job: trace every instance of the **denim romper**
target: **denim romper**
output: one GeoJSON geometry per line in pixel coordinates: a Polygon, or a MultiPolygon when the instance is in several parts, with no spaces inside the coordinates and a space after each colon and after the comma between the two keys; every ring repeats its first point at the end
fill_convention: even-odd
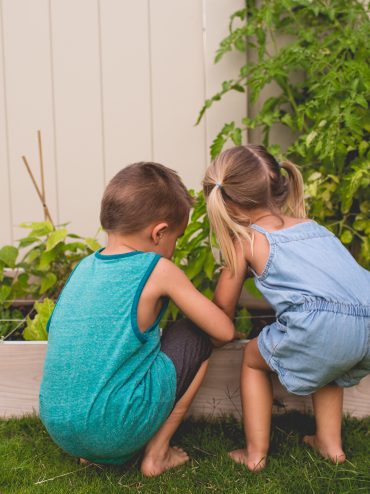
{"type": "Polygon", "coordinates": [[[256,286],[276,311],[277,320],[263,329],[258,338],[258,347],[262,356],[288,391],[298,395],[309,395],[332,381],[342,387],[349,387],[355,385],[370,372],[370,273],[358,264],[333,233],[313,221],[306,221],[285,229],[269,232],[255,224],[250,227],[266,236],[270,246],[269,258],[261,275],[254,273],[256,286]]]}

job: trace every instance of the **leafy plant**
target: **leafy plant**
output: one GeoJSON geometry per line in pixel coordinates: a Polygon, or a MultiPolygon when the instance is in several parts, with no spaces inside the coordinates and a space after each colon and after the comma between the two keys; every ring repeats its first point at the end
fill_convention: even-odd
{"type": "Polygon", "coordinates": [[[0,275],[3,279],[3,284],[1,288],[3,295],[1,299],[4,303],[11,295],[12,299],[32,297],[38,299],[43,296],[56,297],[64,284],[70,272],[79,260],[99,248],[99,243],[93,238],[83,238],[78,235],[69,233],[64,225],[55,229],[49,221],[24,224],[20,225],[30,230],[29,234],[18,241],[18,247],[6,246],[0,250],[0,275]],[[16,270],[16,276],[9,277],[4,270],[7,266],[16,270]],[[18,255],[22,255],[21,259],[17,262],[18,255]],[[23,248],[26,252],[22,253],[23,248]]]}
{"type": "Polygon", "coordinates": [[[36,313],[35,317],[32,319],[27,315],[27,324],[23,334],[24,340],[42,341],[48,339],[48,335],[46,329],[47,324],[55,305],[51,299],[47,298],[40,302],[36,302],[34,306],[36,313]]]}
{"type": "Polygon", "coordinates": [[[4,339],[10,332],[14,331],[19,324],[23,319],[23,313],[18,309],[13,309],[2,307],[0,305],[0,340],[4,339]]]}
{"type": "MultiPolygon", "coordinates": [[[[78,235],[68,232],[65,224],[55,229],[49,221],[28,223],[20,225],[29,230],[28,235],[18,241],[17,247],[11,246],[5,246],[0,249],[0,312],[6,313],[9,317],[4,319],[19,318],[19,312],[14,312],[11,306],[14,300],[39,301],[47,297],[56,299],[72,270],[79,260],[101,247],[95,238],[83,238],[78,235]]],[[[9,321],[0,322],[0,333],[5,336],[11,330],[9,321]]],[[[28,323],[26,334],[33,334],[28,323]]],[[[39,306],[35,305],[36,311],[39,306]]]]}
{"type": "MultiPolygon", "coordinates": [[[[188,226],[183,236],[179,238],[173,259],[176,265],[182,269],[193,284],[201,293],[210,299],[212,299],[219,276],[219,271],[220,265],[215,259],[213,246],[214,242],[211,243],[210,226],[206,212],[206,204],[202,191],[195,195],[194,191],[190,191],[195,201],[188,226]]],[[[246,334],[251,330],[249,314],[246,309],[238,308],[236,316],[238,330],[246,334]]],[[[171,301],[163,319],[168,322],[175,321],[179,315],[179,309],[171,301]]]]}
{"type": "MultiPolygon", "coordinates": [[[[54,307],[54,302],[73,268],[79,260],[101,247],[94,238],[84,239],[77,235],[68,233],[64,225],[55,230],[49,222],[41,222],[22,225],[30,230],[29,234],[18,242],[18,247],[6,246],[0,249],[0,275],[3,279],[3,284],[0,290],[0,315],[8,321],[0,323],[0,336],[6,336],[16,325],[7,319],[23,319],[23,313],[10,307],[13,299],[35,300],[32,310],[36,314],[32,317],[27,315],[23,337],[27,340],[47,340],[46,325],[54,307]],[[28,249],[18,262],[22,249],[28,249]],[[11,274],[5,270],[7,268],[12,268],[11,274]]],[[[218,279],[219,266],[215,260],[211,247],[209,222],[206,213],[206,206],[203,194],[191,192],[195,199],[190,222],[183,236],[179,239],[173,260],[186,274],[199,291],[209,298],[213,297],[214,289],[218,279]]],[[[247,333],[250,328],[250,319],[246,310],[241,308],[237,312],[238,329],[247,333]]],[[[164,318],[167,322],[176,320],[179,315],[178,308],[171,302],[164,318]]]]}
{"type": "MultiPolygon", "coordinates": [[[[209,298],[212,298],[218,276],[217,271],[217,267],[212,251],[210,243],[210,228],[206,212],[206,206],[203,194],[201,192],[195,195],[194,191],[189,191],[195,200],[189,223],[185,231],[183,236],[179,238],[173,258],[173,262],[184,271],[187,276],[196,288],[209,298]]],[[[176,320],[179,310],[171,301],[163,319],[176,320]]]]}
{"type": "Polygon", "coordinates": [[[369,110],[370,90],[370,18],[365,2],[354,0],[311,1],[307,0],[248,0],[245,7],[231,15],[229,35],[221,42],[215,58],[216,63],[230,51],[249,51],[249,61],[241,67],[237,77],[224,82],[219,92],[205,102],[199,116],[198,123],[206,110],[230,91],[247,91],[250,104],[263,103],[254,117],[248,116],[239,123],[233,121],[225,124],[211,146],[212,159],[218,155],[229,140],[237,145],[241,144],[243,131],[261,129],[263,144],[280,159],[282,152],[279,143],[272,140],[270,131],[277,125],[283,126],[294,140],[284,155],[301,165],[307,185],[306,192],[310,215],[331,229],[348,247],[354,256],[368,268],[370,264],[370,220],[368,214],[370,207],[369,189],[370,181],[370,114],[369,110]],[[262,91],[272,83],[276,95],[263,100],[262,91]]]}

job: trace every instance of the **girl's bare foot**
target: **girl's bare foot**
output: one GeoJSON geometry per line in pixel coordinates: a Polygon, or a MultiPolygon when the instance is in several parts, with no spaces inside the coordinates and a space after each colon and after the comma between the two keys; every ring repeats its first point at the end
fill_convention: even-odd
{"type": "Polygon", "coordinates": [[[330,444],[326,444],[318,439],[316,435],[308,435],[303,437],[303,442],[317,451],[323,458],[331,460],[334,463],[343,463],[346,459],[345,453],[343,451],[341,445],[330,444]]]}
{"type": "Polygon", "coordinates": [[[265,468],[266,464],[266,460],[267,454],[255,453],[248,453],[246,449],[238,449],[240,450],[235,450],[229,453],[229,455],[236,463],[240,464],[244,464],[250,471],[255,472],[259,471],[265,468]]]}
{"type": "Polygon", "coordinates": [[[154,454],[149,451],[145,453],[145,455],[141,465],[141,471],[143,475],[148,477],[153,476],[157,476],[161,474],[167,470],[183,464],[189,460],[189,457],[185,451],[180,448],[176,447],[169,447],[164,454],[154,454]]]}

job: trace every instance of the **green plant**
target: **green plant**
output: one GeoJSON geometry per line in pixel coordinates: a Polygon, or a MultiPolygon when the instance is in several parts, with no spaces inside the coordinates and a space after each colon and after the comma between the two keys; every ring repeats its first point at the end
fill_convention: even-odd
{"type": "MultiPolygon", "coordinates": [[[[65,283],[70,273],[79,260],[101,247],[95,238],[83,238],[78,235],[68,232],[65,224],[55,228],[49,221],[41,222],[26,223],[21,226],[29,230],[28,235],[18,241],[17,247],[11,246],[5,246],[0,249],[0,311],[6,311],[7,316],[1,319],[19,319],[19,311],[15,313],[12,307],[13,300],[34,301],[41,301],[47,297],[55,300],[65,283]]],[[[4,322],[0,321],[0,332],[4,337],[11,330],[9,321],[4,322]]],[[[26,335],[35,334],[35,328],[32,332],[29,319],[27,325],[26,335]]],[[[41,316],[34,323],[38,327],[41,316]]],[[[41,306],[35,305],[36,312],[41,306]]]]}
{"type": "Polygon", "coordinates": [[[34,306],[36,313],[35,317],[32,320],[30,316],[27,316],[27,324],[23,334],[24,340],[42,341],[48,339],[48,335],[46,329],[48,321],[53,311],[55,305],[53,300],[47,298],[40,302],[36,302],[34,306]]]}
{"type": "MultiPolygon", "coordinates": [[[[46,325],[54,306],[54,302],[73,268],[81,259],[101,247],[93,237],[84,239],[77,235],[68,233],[64,225],[55,230],[49,222],[41,222],[22,225],[30,230],[29,234],[18,242],[18,247],[6,246],[0,249],[0,272],[3,284],[0,290],[0,307],[3,311],[6,322],[0,323],[0,336],[5,336],[16,327],[10,319],[22,319],[24,315],[18,310],[14,310],[11,306],[12,300],[19,299],[28,300],[32,298],[35,302],[20,331],[26,340],[47,340],[46,325]],[[18,262],[17,259],[21,254],[21,249],[28,249],[18,262]],[[3,270],[11,267],[12,273],[3,270]]],[[[219,266],[215,260],[210,241],[210,230],[203,193],[196,194],[191,191],[195,201],[189,224],[183,236],[179,239],[173,260],[182,269],[198,290],[211,299],[217,282],[219,266]]],[[[240,307],[237,312],[237,328],[247,334],[250,329],[250,320],[248,312],[240,307]]],[[[175,321],[179,315],[179,309],[171,302],[164,317],[167,322],[175,321]]]]}
{"type": "MultiPolygon", "coordinates": [[[[215,251],[211,242],[210,226],[206,212],[206,203],[202,192],[195,194],[194,191],[190,191],[195,200],[189,223],[183,236],[179,238],[173,258],[174,263],[183,270],[196,288],[208,298],[212,299],[219,275],[220,264],[215,259],[215,251]]],[[[238,330],[248,334],[251,328],[249,315],[246,309],[238,308],[236,315],[237,326],[238,330]]],[[[175,321],[179,314],[179,309],[171,301],[163,319],[168,322],[175,321]]]]}
{"type": "Polygon", "coordinates": [[[11,246],[5,246],[0,251],[0,273],[3,283],[1,289],[4,295],[1,299],[5,302],[10,296],[14,299],[32,297],[36,299],[46,296],[56,298],[71,271],[78,261],[100,247],[95,238],[83,238],[78,235],[68,232],[64,225],[55,229],[49,221],[23,224],[21,226],[30,230],[29,234],[18,241],[18,248],[11,246]],[[8,276],[3,270],[7,267],[15,269],[15,276],[8,276]],[[17,261],[18,255],[22,255],[21,259],[17,261]],[[24,254],[21,249],[27,250],[24,254]]]}
{"type": "Polygon", "coordinates": [[[280,144],[271,140],[271,129],[279,124],[285,127],[294,139],[284,155],[301,165],[306,181],[307,200],[311,216],[323,223],[335,233],[363,265],[370,266],[370,221],[369,217],[370,201],[368,190],[370,183],[370,114],[369,110],[370,90],[370,17],[365,3],[359,0],[318,0],[314,2],[307,0],[248,0],[245,8],[231,15],[229,34],[221,43],[216,55],[215,63],[232,50],[248,51],[255,57],[241,67],[238,76],[223,83],[221,90],[206,102],[199,115],[198,122],[210,106],[231,91],[248,91],[250,105],[262,102],[254,117],[245,117],[240,124],[233,122],[226,123],[215,139],[211,147],[212,159],[218,154],[229,139],[238,146],[242,141],[242,132],[251,129],[261,129],[263,143],[273,153],[281,158],[280,144]],[[261,92],[273,82],[276,95],[263,100],[261,92]]]}
{"type": "MultiPolygon", "coordinates": [[[[184,271],[187,276],[196,288],[209,298],[212,298],[218,277],[217,269],[217,265],[212,251],[210,239],[210,228],[206,212],[206,205],[202,191],[196,195],[193,191],[189,191],[195,200],[189,223],[185,231],[183,236],[179,238],[173,258],[173,262],[184,271]]],[[[165,320],[176,320],[179,310],[171,301],[164,317],[165,320]]]]}
{"type": "Polygon", "coordinates": [[[11,309],[0,306],[0,341],[6,337],[9,333],[13,332],[22,321],[23,320],[23,316],[22,312],[18,309],[11,309]]]}

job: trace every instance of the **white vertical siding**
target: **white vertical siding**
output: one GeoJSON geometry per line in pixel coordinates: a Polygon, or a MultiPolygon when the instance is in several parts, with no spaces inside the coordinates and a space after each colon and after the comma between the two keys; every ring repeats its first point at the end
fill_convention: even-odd
{"type": "Polygon", "coordinates": [[[1,220],[0,225],[0,244],[5,242],[13,242],[12,219],[12,215],[9,184],[9,162],[7,120],[6,95],[6,87],[4,75],[4,44],[2,6],[0,2],[0,90],[0,174],[0,215],[1,220]]]}
{"type": "Polygon", "coordinates": [[[100,73],[98,5],[96,1],[86,0],[52,0],[51,5],[51,31],[53,50],[53,59],[55,106],[56,148],[58,178],[59,216],[62,223],[70,221],[72,229],[84,235],[93,234],[97,227],[97,219],[99,208],[99,202],[103,189],[103,154],[101,104],[101,82],[100,73]]]}
{"type": "Polygon", "coordinates": [[[127,3],[120,0],[105,0],[100,3],[102,92],[104,135],[104,142],[105,180],[107,181],[125,165],[140,160],[152,160],[152,136],[151,132],[152,122],[150,54],[149,48],[150,42],[148,0],[138,0],[130,3],[128,12],[127,3]]]}
{"type": "Polygon", "coordinates": [[[244,55],[231,54],[217,65],[213,65],[214,54],[219,42],[227,34],[229,14],[245,5],[242,0],[139,0],[134,1],[112,0],[0,0],[0,160],[0,245],[14,241],[21,234],[17,225],[24,221],[37,221],[43,218],[42,208],[21,160],[23,154],[28,157],[32,168],[39,180],[37,130],[42,129],[44,149],[45,175],[48,204],[56,223],[70,222],[70,229],[83,235],[94,235],[99,224],[98,217],[100,200],[105,184],[120,168],[131,162],[142,160],[155,160],[178,170],[188,187],[199,189],[202,176],[209,159],[209,145],[224,122],[239,118],[246,114],[246,95],[234,93],[212,109],[198,127],[194,125],[203,101],[217,90],[221,82],[236,74],[244,55]]]}
{"type": "Polygon", "coordinates": [[[196,116],[205,98],[203,81],[204,73],[202,23],[202,2],[198,0],[156,0],[151,3],[150,17],[151,21],[151,33],[153,116],[153,135],[154,159],[171,167],[176,167],[189,187],[198,188],[204,171],[206,152],[206,143],[204,137],[204,122],[195,128],[196,116]]]}
{"type": "MultiPolygon", "coordinates": [[[[16,227],[22,222],[43,219],[43,211],[20,156],[26,155],[38,181],[40,181],[37,139],[37,129],[42,129],[44,146],[45,182],[48,193],[48,203],[52,215],[56,218],[56,180],[53,153],[54,140],[53,135],[51,94],[50,44],[47,0],[34,0],[30,2],[22,0],[2,0],[4,80],[6,91],[6,127],[0,138],[0,142],[4,142],[4,134],[8,147],[9,182],[1,186],[2,190],[7,186],[10,192],[13,230],[14,239],[25,232],[16,227]]],[[[5,232],[1,229],[2,244],[6,240],[5,232]]],[[[0,166],[2,170],[6,167],[6,163],[2,161],[0,166]]]]}

